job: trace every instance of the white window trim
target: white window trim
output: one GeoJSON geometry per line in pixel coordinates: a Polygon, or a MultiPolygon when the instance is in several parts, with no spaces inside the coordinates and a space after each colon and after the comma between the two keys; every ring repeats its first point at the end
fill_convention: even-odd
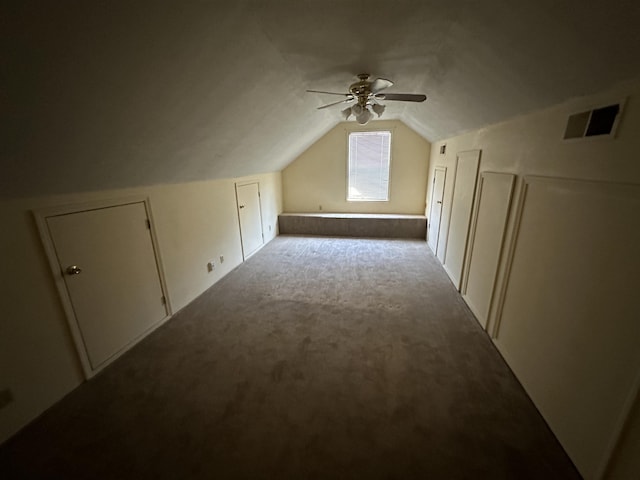
{"type": "Polygon", "coordinates": [[[359,128],[345,128],[345,142],[346,146],[345,165],[345,201],[358,203],[362,202],[369,203],[373,203],[388,204],[392,199],[391,191],[392,179],[392,165],[394,154],[394,139],[396,127],[383,128],[379,127],[359,128]],[[353,133],[364,133],[367,132],[390,132],[389,172],[389,179],[387,200],[349,199],[349,136],[353,133]]]}

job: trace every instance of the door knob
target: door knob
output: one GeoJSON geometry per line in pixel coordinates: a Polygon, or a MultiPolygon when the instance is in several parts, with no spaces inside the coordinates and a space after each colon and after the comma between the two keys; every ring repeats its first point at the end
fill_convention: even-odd
{"type": "Polygon", "coordinates": [[[239,207],[240,209],[245,208],[245,205],[240,205],[239,207]]]}
{"type": "Polygon", "coordinates": [[[67,267],[65,272],[66,272],[67,275],[76,275],[81,273],[82,271],[78,266],[74,265],[67,267]]]}
{"type": "Polygon", "coordinates": [[[442,201],[436,201],[437,204],[442,204],[442,201]]]}

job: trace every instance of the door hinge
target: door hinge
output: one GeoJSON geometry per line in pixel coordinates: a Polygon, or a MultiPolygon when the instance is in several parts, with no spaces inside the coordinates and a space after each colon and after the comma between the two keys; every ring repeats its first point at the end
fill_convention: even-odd
{"type": "Polygon", "coordinates": [[[161,298],[161,303],[162,305],[166,305],[166,298],[167,297],[163,296],[161,298]]]}
{"type": "Polygon", "coordinates": [[[151,224],[149,219],[146,219],[145,222],[147,229],[151,230],[151,224]]]}
{"type": "Polygon", "coordinates": [[[261,197],[261,194],[258,190],[258,196],[261,197]]]}

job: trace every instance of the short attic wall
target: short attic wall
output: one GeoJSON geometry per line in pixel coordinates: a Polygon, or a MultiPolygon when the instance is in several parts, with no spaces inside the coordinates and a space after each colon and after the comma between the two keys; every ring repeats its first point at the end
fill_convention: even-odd
{"type": "Polygon", "coordinates": [[[7,234],[0,236],[0,249],[4,255],[4,271],[2,288],[5,299],[0,339],[0,390],[9,389],[13,400],[0,410],[0,444],[5,440],[84,381],[79,361],[32,215],[33,209],[134,196],[145,196],[149,198],[173,314],[192,301],[243,261],[235,189],[235,182],[256,180],[260,183],[262,219],[265,243],[276,237],[277,215],[282,212],[281,193],[281,174],[277,172],[233,179],[207,181],[20,199],[0,202],[0,221],[7,234]],[[206,264],[213,260],[217,265],[210,273],[206,264]],[[219,262],[220,255],[224,256],[224,263],[219,262]]]}
{"type": "Polygon", "coordinates": [[[284,213],[278,216],[279,230],[280,234],[307,235],[360,237],[387,238],[412,238],[426,240],[426,216],[416,215],[372,214],[306,214],[284,213]]]}

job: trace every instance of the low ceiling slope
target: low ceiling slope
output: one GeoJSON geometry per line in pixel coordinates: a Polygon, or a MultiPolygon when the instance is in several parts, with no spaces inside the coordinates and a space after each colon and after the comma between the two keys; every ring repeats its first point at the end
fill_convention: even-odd
{"type": "Polygon", "coordinates": [[[3,197],[69,192],[231,177],[280,170],[340,120],[339,107],[317,111],[316,107],[336,98],[304,92],[307,88],[343,92],[359,72],[392,79],[397,84],[388,91],[427,93],[427,103],[407,105],[389,102],[384,118],[400,118],[430,141],[477,128],[640,76],[640,1],[540,0],[526,4],[504,0],[470,1],[279,1],[267,2],[32,2],[26,1],[4,2],[0,14],[1,44],[0,111],[3,119],[0,188],[3,197]]]}

